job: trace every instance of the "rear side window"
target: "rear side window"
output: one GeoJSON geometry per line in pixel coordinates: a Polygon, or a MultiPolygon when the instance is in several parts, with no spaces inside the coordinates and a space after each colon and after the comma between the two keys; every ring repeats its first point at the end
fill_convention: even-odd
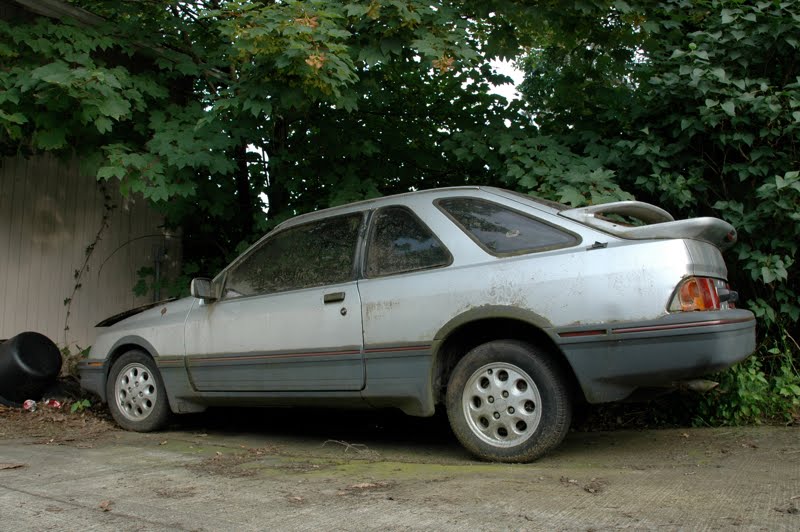
{"type": "Polygon", "coordinates": [[[449,198],[436,201],[436,205],[452,218],[460,228],[488,252],[495,255],[505,255],[520,254],[568,247],[576,244],[580,241],[576,235],[505,206],[477,198],[449,198]]]}
{"type": "Polygon", "coordinates": [[[378,211],[374,220],[367,253],[367,277],[376,277],[450,265],[451,257],[449,252],[434,234],[412,213],[404,207],[388,207],[378,211]]]}

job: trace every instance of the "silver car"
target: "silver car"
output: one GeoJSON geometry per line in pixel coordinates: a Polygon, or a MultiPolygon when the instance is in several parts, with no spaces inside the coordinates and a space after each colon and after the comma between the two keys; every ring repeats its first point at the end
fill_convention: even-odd
{"type": "Polygon", "coordinates": [[[738,295],[728,287],[721,250],[736,242],[735,228],[715,217],[675,221],[666,211],[647,203],[628,201],[575,209],[496,188],[459,187],[417,192],[371,200],[299,216],[278,226],[212,279],[194,279],[189,297],[105,321],[87,360],[80,365],[82,386],[107,401],[114,419],[127,430],[152,431],[163,427],[170,413],[200,412],[210,405],[365,407],[393,407],[415,416],[432,416],[437,405],[445,405],[455,437],[478,458],[507,462],[529,462],[557,446],[568,431],[574,402],[602,403],[626,399],[636,391],[674,386],[732,365],[750,355],[755,349],[755,322],[752,313],[734,307],[738,295]]]}

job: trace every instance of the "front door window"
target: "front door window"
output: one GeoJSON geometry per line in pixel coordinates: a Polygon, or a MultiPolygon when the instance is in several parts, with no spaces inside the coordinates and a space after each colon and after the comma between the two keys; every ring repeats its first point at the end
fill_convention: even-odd
{"type": "Polygon", "coordinates": [[[362,214],[356,213],[313,222],[284,230],[269,239],[229,270],[225,285],[224,298],[229,298],[279,292],[345,282],[353,279],[355,251],[362,214]]]}

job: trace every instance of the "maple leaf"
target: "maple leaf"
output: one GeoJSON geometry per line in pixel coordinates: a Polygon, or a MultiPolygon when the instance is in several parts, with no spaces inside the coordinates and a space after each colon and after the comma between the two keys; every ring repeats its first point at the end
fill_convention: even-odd
{"type": "Polygon", "coordinates": [[[307,15],[299,18],[293,19],[296,24],[309,27],[313,29],[317,28],[319,26],[318,17],[316,16],[310,17],[307,15]]]}
{"type": "Polygon", "coordinates": [[[316,70],[320,70],[323,66],[327,59],[324,53],[317,54],[312,54],[305,60],[306,64],[307,64],[316,70]]]}
{"type": "Polygon", "coordinates": [[[446,73],[453,68],[454,58],[446,54],[445,54],[440,58],[432,61],[432,65],[442,73],[446,73]]]}

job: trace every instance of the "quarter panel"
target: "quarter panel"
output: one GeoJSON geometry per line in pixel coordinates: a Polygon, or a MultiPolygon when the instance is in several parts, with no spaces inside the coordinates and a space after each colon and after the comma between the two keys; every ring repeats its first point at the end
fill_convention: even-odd
{"type": "Polygon", "coordinates": [[[504,259],[494,259],[470,266],[454,267],[359,281],[359,290],[362,296],[365,346],[394,345],[411,342],[432,342],[438,331],[453,318],[476,308],[496,306],[517,308],[537,316],[553,327],[591,323],[653,319],[666,314],[666,305],[677,283],[687,274],[690,260],[682,241],[656,241],[587,251],[582,247],[504,259]]]}
{"type": "Polygon", "coordinates": [[[699,276],[713,277],[727,280],[727,268],[721,253],[718,248],[706,242],[688,239],[683,241],[691,258],[692,268],[692,273],[699,276]]]}

